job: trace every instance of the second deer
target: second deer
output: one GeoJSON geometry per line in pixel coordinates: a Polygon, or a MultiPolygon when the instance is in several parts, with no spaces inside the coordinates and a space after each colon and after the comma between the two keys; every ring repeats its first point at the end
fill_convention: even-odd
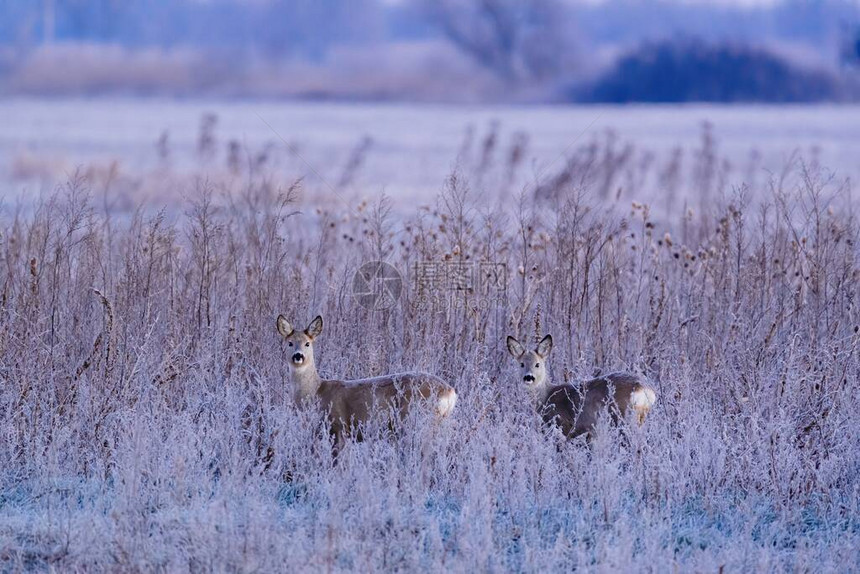
{"type": "Polygon", "coordinates": [[[519,341],[511,336],[507,336],[507,350],[520,364],[521,376],[538,411],[546,423],[557,424],[569,439],[584,434],[592,436],[600,414],[608,407],[613,423],[634,413],[640,425],[656,401],[656,392],[636,375],[629,373],[612,373],[586,381],[577,386],[567,384],[555,386],[551,384],[546,362],[553,344],[551,335],[546,335],[534,350],[527,351],[519,341]]]}

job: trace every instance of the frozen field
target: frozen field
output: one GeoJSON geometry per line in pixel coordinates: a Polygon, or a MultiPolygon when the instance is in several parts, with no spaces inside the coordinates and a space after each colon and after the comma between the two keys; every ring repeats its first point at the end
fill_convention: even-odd
{"type": "Polygon", "coordinates": [[[850,183],[856,179],[860,126],[857,108],[480,108],[103,100],[0,102],[0,456],[0,571],[125,572],[856,572],[860,563],[860,312],[860,232],[850,183]],[[280,312],[300,328],[320,313],[326,322],[314,350],[321,376],[351,379],[420,369],[448,380],[460,397],[451,416],[441,423],[425,410],[413,410],[396,434],[378,418],[364,428],[365,442],[347,442],[335,466],[322,414],[293,400],[289,348],[274,326],[280,312]],[[542,425],[504,340],[511,334],[531,348],[548,332],[555,343],[544,363],[554,382],[576,384],[598,372],[631,371],[651,381],[658,400],[642,427],[600,423],[591,445],[542,425]],[[381,259],[402,274],[401,291],[381,310],[353,290],[359,264],[381,259]]]}
{"type": "Polygon", "coordinates": [[[241,162],[265,152],[283,176],[305,175],[312,184],[320,175],[334,186],[357,149],[363,149],[360,165],[348,187],[359,195],[372,196],[383,190],[395,198],[434,195],[454,165],[471,127],[474,141],[482,141],[498,121],[497,149],[510,148],[518,133],[526,135],[526,151],[514,188],[529,184],[564,166],[561,157],[595,141],[605,142],[612,130],[617,154],[632,144],[633,162],[667,163],[677,147],[688,162],[702,145],[704,121],[712,123],[717,152],[731,172],[730,182],[739,183],[751,174],[780,173],[795,153],[816,160],[840,177],[859,178],[860,169],[860,106],[769,107],[765,106],[548,106],[492,107],[362,104],[244,102],[114,99],[94,100],[13,100],[0,100],[0,190],[13,194],[51,186],[79,167],[95,166],[103,171],[116,159],[120,172],[139,177],[167,165],[176,173],[216,173],[225,167],[231,141],[239,145],[241,162]],[[211,153],[201,154],[198,149],[201,119],[209,113],[216,115],[211,153]],[[167,157],[162,159],[157,143],[165,132],[167,157]],[[363,138],[371,138],[368,146],[362,148],[363,138]]]}

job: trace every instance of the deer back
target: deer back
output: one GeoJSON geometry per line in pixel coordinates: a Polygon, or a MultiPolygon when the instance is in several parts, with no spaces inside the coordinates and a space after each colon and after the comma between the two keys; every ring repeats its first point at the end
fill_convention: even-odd
{"type": "Polygon", "coordinates": [[[608,407],[613,420],[616,424],[619,418],[625,418],[630,409],[632,393],[645,387],[637,376],[627,373],[613,373],[586,381],[579,386],[567,385],[556,387],[552,390],[543,405],[541,412],[545,422],[558,424],[565,436],[574,437],[593,430],[601,413],[608,407]]]}
{"type": "Polygon", "coordinates": [[[318,393],[324,407],[330,412],[333,425],[339,429],[352,428],[355,423],[365,423],[374,413],[381,412],[385,414],[392,413],[401,419],[414,402],[453,392],[452,388],[439,378],[425,373],[404,373],[350,381],[329,380],[322,383],[318,393]]]}

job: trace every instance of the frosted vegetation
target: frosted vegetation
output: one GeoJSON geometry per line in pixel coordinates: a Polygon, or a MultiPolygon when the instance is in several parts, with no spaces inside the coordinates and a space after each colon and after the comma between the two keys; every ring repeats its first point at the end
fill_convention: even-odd
{"type": "Polygon", "coordinates": [[[105,209],[103,190],[80,176],[20,212],[5,204],[0,249],[0,570],[221,571],[536,571],[846,571],[860,561],[860,425],[858,421],[858,228],[848,186],[800,160],[769,180],[732,188],[721,179],[721,158],[708,146],[683,168],[668,162],[639,170],[605,159],[605,148],[583,146],[534,185],[499,202],[491,191],[520,167],[516,156],[474,141],[429,207],[392,207],[386,199],[351,203],[314,177],[295,184],[237,164],[241,177],[204,179],[186,190],[184,214],[173,218],[151,203],[124,215],[105,209]],[[333,463],[329,438],[317,413],[292,405],[285,347],[274,326],[278,312],[303,325],[319,312],[327,322],[314,353],[323,376],[357,378],[404,370],[424,370],[446,378],[460,393],[456,409],[442,424],[416,409],[398,435],[374,424],[333,463]],[[641,373],[652,381],[660,397],[643,427],[618,430],[604,425],[591,447],[541,426],[504,347],[506,334],[532,344],[548,332],[556,340],[549,367],[555,383],[620,369],[641,373]],[[386,260],[404,273],[404,291],[394,307],[381,312],[362,307],[351,294],[353,274],[362,261],[386,260]],[[480,268],[480,261],[506,265],[506,289],[457,289],[420,280],[427,263],[480,268]],[[661,178],[663,195],[636,196],[645,177],[661,178]]]}
{"type": "Polygon", "coordinates": [[[146,198],[146,206],[181,212],[195,177],[203,174],[215,183],[224,180],[234,189],[246,181],[247,173],[289,183],[302,175],[312,198],[330,190],[318,182],[317,173],[351,203],[385,190],[397,204],[404,196],[430,204],[458,159],[464,158],[487,175],[472,186],[494,199],[545,183],[565,166],[562,158],[577,154],[577,178],[590,177],[589,193],[625,191],[624,200],[648,201],[661,216],[668,202],[698,201],[699,189],[684,180],[704,155],[717,159],[720,192],[745,184],[757,189],[766,184],[770,172],[779,178],[797,155],[851,180],[860,180],[860,107],[853,105],[786,106],[643,105],[631,106],[437,106],[397,104],[173,100],[118,98],[86,100],[21,98],[0,101],[4,129],[0,131],[0,195],[7,198],[0,208],[11,208],[22,195],[28,204],[35,191],[49,192],[81,167],[98,206],[128,212],[146,198]]]}

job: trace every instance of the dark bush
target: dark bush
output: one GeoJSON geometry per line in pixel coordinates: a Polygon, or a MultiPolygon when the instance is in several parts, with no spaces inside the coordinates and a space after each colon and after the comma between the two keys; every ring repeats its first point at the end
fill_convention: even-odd
{"type": "Polygon", "coordinates": [[[837,95],[837,81],[826,71],[803,69],[780,57],[763,49],[746,46],[722,44],[714,45],[694,40],[651,43],[641,46],[621,57],[614,67],[583,92],[573,97],[584,101],[615,102],[805,102],[836,99],[837,95]]]}
{"type": "Polygon", "coordinates": [[[844,31],[841,42],[840,56],[841,62],[844,66],[856,68],[860,68],[860,26],[853,28],[849,28],[844,31]]]}

